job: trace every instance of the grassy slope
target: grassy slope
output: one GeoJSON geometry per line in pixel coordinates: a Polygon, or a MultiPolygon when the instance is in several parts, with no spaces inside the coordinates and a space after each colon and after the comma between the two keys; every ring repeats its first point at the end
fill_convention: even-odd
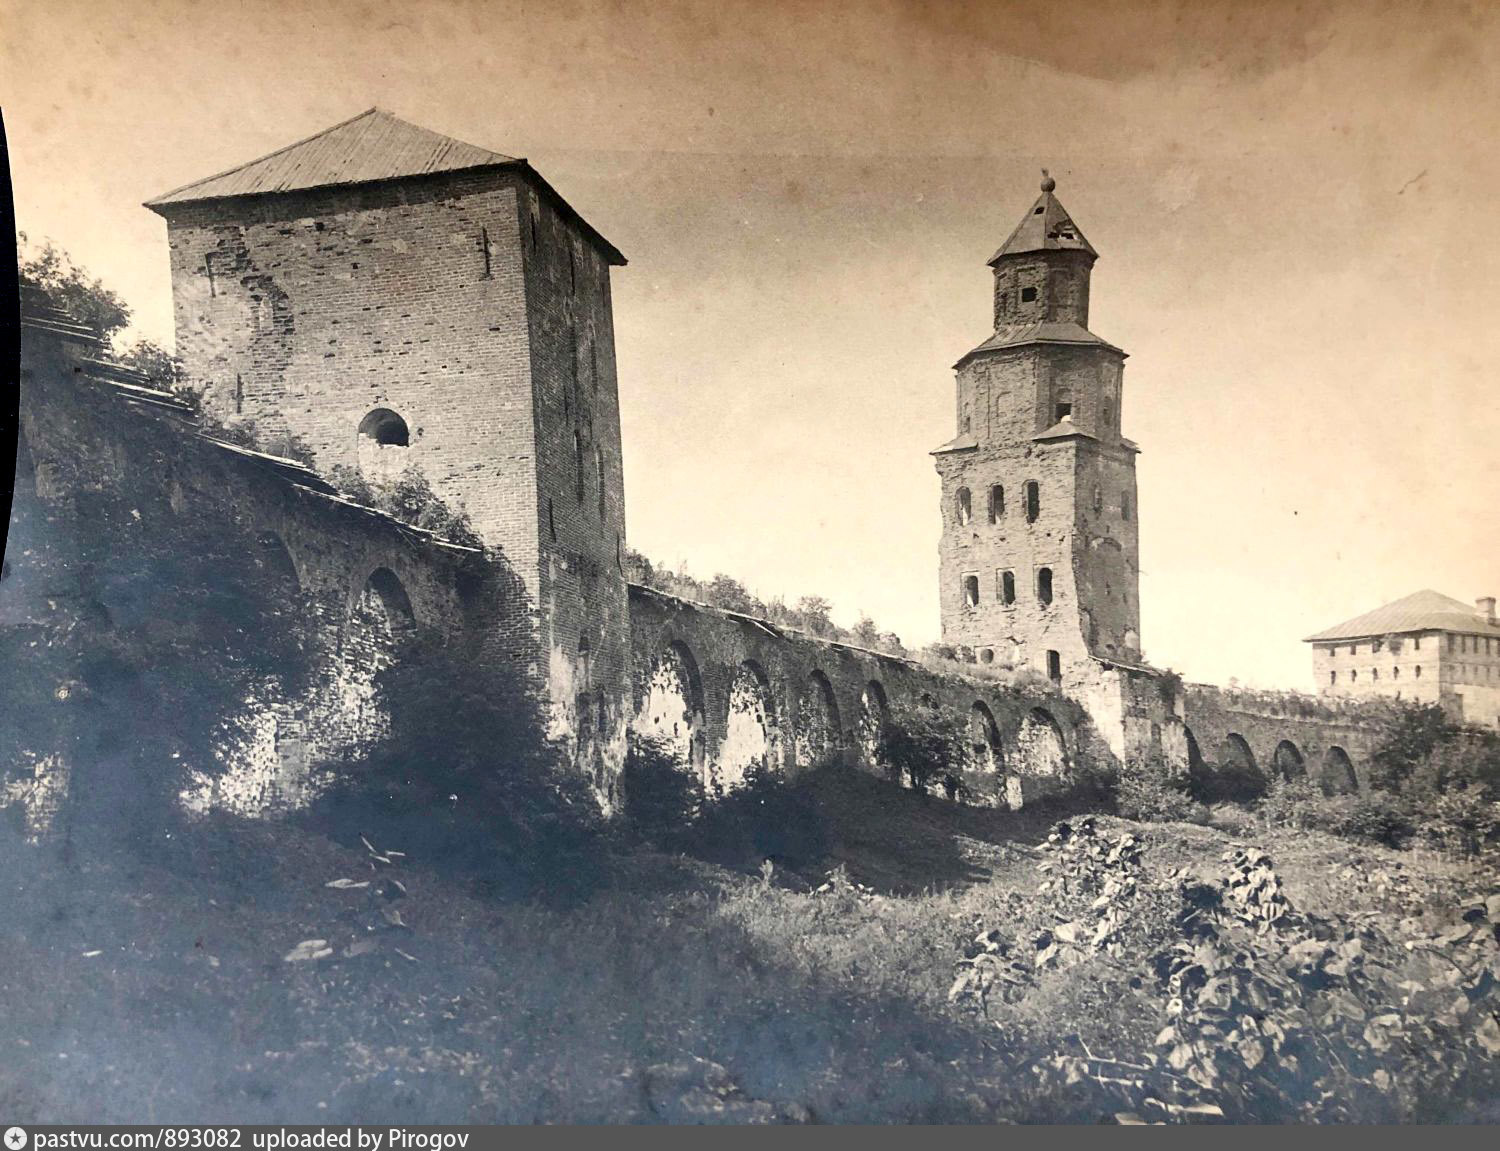
{"type": "MultiPolygon", "coordinates": [[[[832,1121],[981,1121],[1100,1117],[1027,1092],[1026,1065],[1083,1040],[1096,1047],[1157,1025],[1135,1012],[1129,965],[1101,963],[1054,974],[992,1024],[946,1003],[960,947],[976,927],[1036,914],[1037,847],[1053,814],[973,812],[858,780],[823,798],[836,832],[834,858],[863,889],[812,892],[807,877],[776,875],[771,881],[679,857],[616,849],[608,884],[571,908],[489,900],[411,860],[378,865],[362,845],[343,846],[295,826],[204,825],[143,861],[138,855],[26,847],[2,832],[0,866],[17,881],[0,894],[0,1112],[34,1122],[334,1122],[737,1121],[775,1118],[832,1121]],[[333,957],[294,964],[282,956],[310,937],[331,941],[333,957]],[[387,902],[376,890],[390,876],[406,885],[406,897],[387,902]],[[342,876],[373,884],[344,892],[323,885],[342,876]],[[374,945],[361,955],[340,954],[355,939],[374,945]]],[[[1440,905],[1479,879],[1439,860],[1365,848],[1311,833],[1258,838],[1272,852],[1294,904],[1322,913],[1397,910],[1395,899],[1440,905]],[[1407,876],[1404,896],[1340,877],[1351,862],[1407,876]]],[[[1229,836],[1214,829],[1156,824],[1142,829],[1150,869],[1215,873],[1229,836]]]]}

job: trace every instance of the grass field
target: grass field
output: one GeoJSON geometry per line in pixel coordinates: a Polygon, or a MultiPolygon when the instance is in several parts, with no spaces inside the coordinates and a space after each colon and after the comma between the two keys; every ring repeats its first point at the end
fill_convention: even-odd
{"type": "MultiPolygon", "coordinates": [[[[488,886],[437,872],[393,843],[299,826],[208,821],[123,848],[24,844],[8,831],[0,844],[8,884],[0,898],[0,1113],[28,1122],[976,1122],[1219,1117],[1139,1100],[1162,1092],[1113,1084],[1107,1067],[1137,1063],[1163,1025],[1160,956],[1174,943],[1173,892],[1220,881],[1233,837],[1211,827],[1097,819],[1102,842],[1133,832],[1141,854],[1109,945],[1033,964],[1031,935],[1061,936],[1103,898],[1058,884],[1062,857],[1046,838],[1059,810],[1010,814],[959,808],[860,777],[835,776],[817,795],[830,843],[826,858],[798,873],[741,860],[736,868],[608,839],[598,881],[566,900],[497,898],[488,886]],[[978,934],[990,928],[1023,954],[1024,979],[980,1010],[949,995],[978,934]]],[[[1318,833],[1275,832],[1255,838],[1273,859],[1280,897],[1311,924],[1298,938],[1364,939],[1359,979],[1325,976],[1309,997],[1352,993],[1372,1019],[1432,1013],[1423,1001],[1469,1000],[1454,1024],[1423,1022],[1440,1068],[1401,1090],[1417,1035],[1335,1060],[1382,1089],[1331,1102],[1307,1055],[1277,1083],[1286,1113],[1255,1090],[1186,1087],[1230,1118],[1498,1119],[1496,1052],[1487,1049],[1500,968],[1484,898],[1498,888],[1482,865],[1350,844],[1318,833]],[[1436,940],[1459,958],[1410,967],[1436,940]]]]}

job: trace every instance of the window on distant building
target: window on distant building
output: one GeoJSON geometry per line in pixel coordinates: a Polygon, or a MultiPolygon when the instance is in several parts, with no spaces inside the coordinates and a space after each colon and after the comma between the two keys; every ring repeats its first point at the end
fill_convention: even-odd
{"type": "Polygon", "coordinates": [[[1021,302],[1032,302],[1036,300],[1037,296],[1037,289],[1034,287],[1025,287],[1021,289],[1021,302]]]}
{"type": "Polygon", "coordinates": [[[1015,577],[1012,571],[1007,570],[1000,573],[1000,594],[1001,602],[1006,605],[1014,604],[1016,596],[1015,591],[1015,577]]]}
{"type": "Polygon", "coordinates": [[[1061,402],[1054,405],[1054,423],[1067,421],[1071,423],[1072,417],[1072,411],[1073,407],[1071,402],[1061,402]]]}
{"type": "Polygon", "coordinates": [[[1131,498],[1129,492],[1122,492],[1121,499],[1121,516],[1124,521],[1130,521],[1132,512],[1131,498]]]}
{"type": "Polygon", "coordinates": [[[979,600],[979,580],[977,574],[964,575],[962,584],[965,607],[972,609],[978,606],[979,600]]]}
{"type": "Polygon", "coordinates": [[[1336,684],[1337,680],[1337,670],[1333,671],[1330,671],[1330,684],[1336,684]]]}
{"type": "Polygon", "coordinates": [[[1047,670],[1048,677],[1055,682],[1061,682],[1061,668],[1060,655],[1058,651],[1049,649],[1046,654],[1047,670]]]}
{"type": "Polygon", "coordinates": [[[990,523],[996,523],[1002,518],[1005,510],[1004,489],[1002,485],[996,484],[990,486],[988,504],[988,517],[990,523]]]}
{"type": "Polygon", "coordinates": [[[1028,481],[1025,488],[1026,504],[1026,518],[1029,523],[1034,523],[1039,516],[1040,505],[1039,496],[1039,484],[1035,481],[1028,481]]]}
{"type": "Polygon", "coordinates": [[[1421,665],[1417,665],[1414,670],[1414,675],[1416,678],[1420,678],[1422,674],[1422,669],[1421,665]]]}
{"type": "Polygon", "coordinates": [[[970,490],[966,487],[958,489],[955,499],[955,515],[959,525],[968,525],[971,520],[971,497],[970,490]]]}

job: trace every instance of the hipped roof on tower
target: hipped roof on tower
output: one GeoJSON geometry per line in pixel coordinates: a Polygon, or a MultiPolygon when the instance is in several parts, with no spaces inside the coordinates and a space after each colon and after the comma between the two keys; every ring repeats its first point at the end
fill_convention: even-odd
{"type": "Polygon", "coordinates": [[[449,172],[512,168],[526,175],[566,214],[596,240],[612,264],[625,265],[625,257],[588,224],[524,159],[497,153],[412,124],[378,108],[371,108],[348,120],[247,163],[195,181],[146,201],[145,206],[164,215],[176,205],[404,179],[449,172]]]}

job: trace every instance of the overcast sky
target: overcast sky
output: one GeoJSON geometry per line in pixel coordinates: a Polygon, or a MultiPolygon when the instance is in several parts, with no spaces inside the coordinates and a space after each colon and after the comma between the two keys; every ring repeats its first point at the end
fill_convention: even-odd
{"type": "Polygon", "coordinates": [[[1043,165],[1058,179],[1058,195],[1096,249],[1091,328],[1128,352],[1123,428],[1138,443],[1144,651],[1193,679],[1313,688],[1304,635],[1426,586],[1466,600],[1500,590],[1495,498],[1500,483],[1498,197],[1500,186],[1500,44],[1494,5],[1164,2],[984,4],[319,2],[0,0],[0,80],[20,228],[56,241],[131,303],[139,335],[171,341],[166,226],[139,204],[152,195],[258,156],[376,105],[432,129],[531,161],[631,262],[613,273],[630,544],[702,577],[723,569],[763,595],[824,594],[847,624],[863,610],[913,645],[937,638],[938,485],[928,452],[953,434],[953,362],[990,332],[988,258],[1032,202],[1043,165]]]}

